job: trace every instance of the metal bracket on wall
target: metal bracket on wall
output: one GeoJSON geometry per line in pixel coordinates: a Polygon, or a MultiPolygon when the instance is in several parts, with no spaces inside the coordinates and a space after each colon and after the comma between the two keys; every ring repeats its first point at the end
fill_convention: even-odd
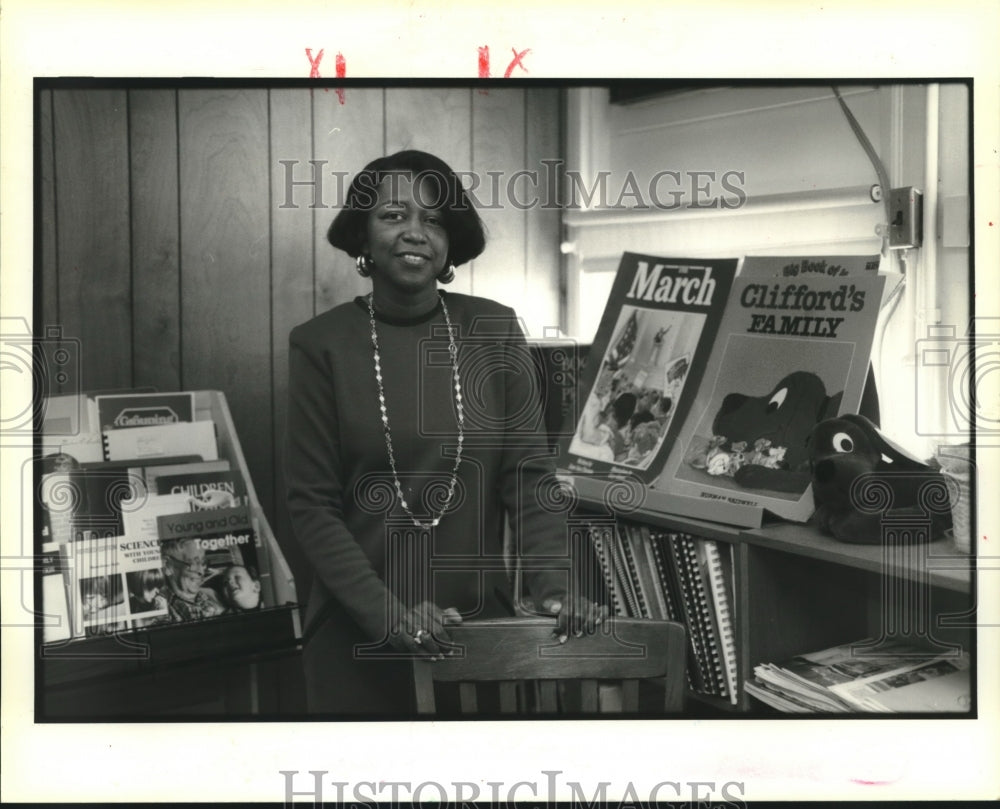
{"type": "Polygon", "coordinates": [[[922,220],[923,215],[922,192],[912,187],[893,188],[889,193],[889,249],[917,248],[921,246],[923,233],[922,220]]]}

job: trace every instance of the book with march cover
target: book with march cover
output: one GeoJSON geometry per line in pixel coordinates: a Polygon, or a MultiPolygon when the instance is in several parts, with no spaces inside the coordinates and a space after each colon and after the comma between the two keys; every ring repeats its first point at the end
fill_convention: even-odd
{"type": "Polygon", "coordinates": [[[587,360],[581,386],[582,407],[575,429],[567,427],[560,439],[560,463],[568,472],[607,478],[638,478],[647,483],[656,477],[668,455],[692,401],[697,380],[703,373],[736,270],[736,259],[669,259],[625,252],[587,360]]]}
{"type": "Polygon", "coordinates": [[[725,509],[727,522],[758,526],[764,509],[789,520],[805,522],[813,512],[806,442],[814,425],[827,418],[858,410],[865,382],[884,279],[870,274],[844,277],[800,276],[793,279],[753,276],[736,278],[706,371],[700,381],[692,408],[662,472],[652,488],[701,504],[697,516],[713,520],[714,503],[725,509]]]}
{"type": "Polygon", "coordinates": [[[190,392],[177,392],[173,393],[139,393],[100,395],[95,397],[99,423],[101,431],[190,422],[194,421],[194,394],[190,392]]]}

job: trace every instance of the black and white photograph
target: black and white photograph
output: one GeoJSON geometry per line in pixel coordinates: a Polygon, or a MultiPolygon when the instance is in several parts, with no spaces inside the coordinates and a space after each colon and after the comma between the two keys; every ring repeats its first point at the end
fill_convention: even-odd
{"type": "MultiPolygon", "coordinates": [[[[3,95],[22,114],[7,152],[28,163],[4,178],[22,233],[4,227],[4,557],[20,561],[20,604],[5,601],[5,712],[16,682],[19,708],[4,733],[5,758],[25,726],[18,762],[107,730],[110,740],[89,769],[126,768],[130,745],[153,749],[190,725],[209,740],[206,763],[223,773],[214,746],[253,750],[231,773],[247,780],[230,801],[532,800],[748,803],[758,800],[983,795],[998,787],[983,763],[996,748],[996,589],[990,587],[997,455],[996,142],[985,174],[982,136],[996,138],[994,65],[931,71],[795,63],[759,70],[642,67],[571,76],[528,39],[463,45],[463,72],[390,70],[305,26],[289,66],[256,67],[248,53],[214,69],[201,32],[190,69],[116,68],[45,69],[21,51],[3,95]],[[606,771],[579,765],[588,741],[611,752],[606,771]],[[916,738],[960,740],[936,758],[916,738]],[[941,774],[953,766],[969,783],[958,788],[941,774]]],[[[94,800],[107,794],[92,781],[74,791],[46,784],[44,800],[94,800]]],[[[444,14],[398,9],[409,26],[456,30],[444,14]]],[[[117,800],[158,799],[131,775],[117,800]]],[[[968,2],[959,28],[998,16],[968,2]]],[[[214,798],[222,787],[207,781],[178,799],[214,798]]],[[[20,775],[8,793],[31,802],[20,775]]]]}

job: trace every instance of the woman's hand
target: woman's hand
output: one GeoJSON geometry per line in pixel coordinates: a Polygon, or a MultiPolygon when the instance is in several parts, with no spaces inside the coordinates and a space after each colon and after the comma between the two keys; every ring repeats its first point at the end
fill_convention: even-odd
{"type": "Polygon", "coordinates": [[[461,616],[455,608],[451,607],[441,610],[433,602],[425,601],[409,609],[392,629],[389,641],[399,650],[437,660],[443,659],[445,652],[452,643],[445,626],[461,623],[461,616]]]}
{"type": "Polygon", "coordinates": [[[546,599],[542,604],[543,611],[557,616],[557,626],[554,632],[560,643],[565,643],[570,633],[577,637],[587,634],[592,634],[600,624],[608,618],[608,612],[607,607],[580,596],[564,597],[546,599]]]}

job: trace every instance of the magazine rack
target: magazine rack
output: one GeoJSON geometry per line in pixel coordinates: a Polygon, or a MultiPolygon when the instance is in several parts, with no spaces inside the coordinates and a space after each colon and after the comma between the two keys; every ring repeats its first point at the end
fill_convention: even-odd
{"type": "Polygon", "coordinates": [[[215,421],[219,455],[244,476],[251,515],[269,558],[276,606],[249,613],[226,615],[200,622],[156,626],[115,635],[39,644],[36,674],[36,716],[41,720],[138,718],[165,715],[183,715],[189,712],[230,715],[254,715],[262,710],[258,664],[297,653],[300,645],[301,625],[294,578],[258,500],[225,397],[220,391],[195,391],[195,419],[215,421]]]}

